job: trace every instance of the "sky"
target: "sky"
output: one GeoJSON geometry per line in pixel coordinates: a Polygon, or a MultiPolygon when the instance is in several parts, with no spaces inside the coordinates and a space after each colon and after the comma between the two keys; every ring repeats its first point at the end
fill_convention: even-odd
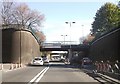
{"type": "Polygon", "coordinates": [[[59,0],[58,2],[54,0],[48,0],[50,1],[45,0],[37,1],[31,0],[30,2],[26,2],[28,5],[32,10],[36,10],[40,12],[45,15],[45,21],[44,21],[40,30],[42,30],[46,36],[46,42],[57,41],[74,41],[75,43],[79,43],[81,37],[86,36],[90,33],[90,29],[92,28],[91,24],[93,23],[95,15],[98,9],[107,2],[109,1],[110,2],[116,3],[119,1],[117,0],[101,0],[101,2],[97,0],[91,0],[93,1],[87,0],[68,0],[59,0]],[[68,24],[64,23],[66,22],[70,22],[68,24]],[[74,25],[72,22],[75,22],[74,25]],[[64,35],[68,35],[66,36],[64,36],[64,35]],[[71,26],[70,25],[71,22],[71,26]]]}

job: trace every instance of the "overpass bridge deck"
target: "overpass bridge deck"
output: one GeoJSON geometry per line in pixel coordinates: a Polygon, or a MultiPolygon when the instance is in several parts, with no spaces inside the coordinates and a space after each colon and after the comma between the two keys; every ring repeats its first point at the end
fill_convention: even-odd
{"type": "Polygon", "coordinates": [[[43,51],[68,51],[68,49],[70,49],[74,51],[88,51],[90,46],[88,45],[83,44],[75,45],[70,45],[56,44],[47,45],[49,44],[41,46],[40,50],[43,51]]]}

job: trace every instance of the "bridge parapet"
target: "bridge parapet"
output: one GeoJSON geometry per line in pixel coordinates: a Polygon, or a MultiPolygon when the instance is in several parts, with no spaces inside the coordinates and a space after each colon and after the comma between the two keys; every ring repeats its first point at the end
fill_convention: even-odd
{"type": "Polygon", "coordinates": [[[77,45],[73,44],[75,45],[71,44],[68,45],[67,43],[67,45],[59,43],[43,43],[41,47],[41,51],[68,51],[68,49],[72,49],[74,51],[88,51],[90,46],[88,45],[81,44],[79,45],[75,44],[77,45]]]}
{"type": "MultiPolygon", "coordinates": [[[[77,41],[49,41],[45,42],[46,43],[56,43],[54,44],[60,43],[62,45],[76,45],[77,44],[78,46],[79,42],[77,41]]],[[[44,44],[44,43],[43,43],[43,44],[44,44]]]]}
{"type": "Polygon", "coordinates": [[[43,43],[42,46],[42,48],[61,48],[61,43],[43,43]]]}

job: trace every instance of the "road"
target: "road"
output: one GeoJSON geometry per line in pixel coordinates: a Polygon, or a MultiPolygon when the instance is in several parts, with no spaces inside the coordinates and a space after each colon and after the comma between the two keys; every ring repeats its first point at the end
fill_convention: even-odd
{"type": "Polygon", "coordinates": [[[14,83],[15,82],[22,82],[22,84],[33,84],[30,82],[37,82],[35,83],[42,82],[89,82],[93,83],[94,82],[98,82],[91,77],[85,73],[81,70],[77,68],[73,67],[69,65],[65,65],[64,63],[60,63],[52,62],[54,63],[50,63],[49,67],[48,65],[44,66],[28,66],[24,68],[16,70],[5,72],[2,73],[2,76],[3,82],[7,82],[4,84],[8,83],[9,84],[10,82],[14,83]]]}

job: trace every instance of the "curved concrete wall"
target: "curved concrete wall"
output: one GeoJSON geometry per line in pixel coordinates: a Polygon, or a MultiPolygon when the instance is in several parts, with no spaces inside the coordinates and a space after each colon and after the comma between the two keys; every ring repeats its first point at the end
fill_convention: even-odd
{"type": "Polygon", "coordinates": [[[19,31],[21,30],[9,29],[6,29],[2,30],[2,61],[5,63],[20,63],[21,60],[21,63],[25,64],[30,62],[31,61],[33,57],[38,56],[40,56],[40,49],[39,49],[40,47],[37,41],[34,37],[30,31],[25,30],[19,31]]]}
{"type": "Polygon", "coordinates": [[[90,54],[89,55],[93,60],[98,61],[102,61],[100,60],[104,61],[108,60],[113,61],[119,60],[120,61],[119,57],[120,55],[120,28],[118,29],[117,29],[109,33],[94,41],[91,46],[90,50],[90,54]]]}

